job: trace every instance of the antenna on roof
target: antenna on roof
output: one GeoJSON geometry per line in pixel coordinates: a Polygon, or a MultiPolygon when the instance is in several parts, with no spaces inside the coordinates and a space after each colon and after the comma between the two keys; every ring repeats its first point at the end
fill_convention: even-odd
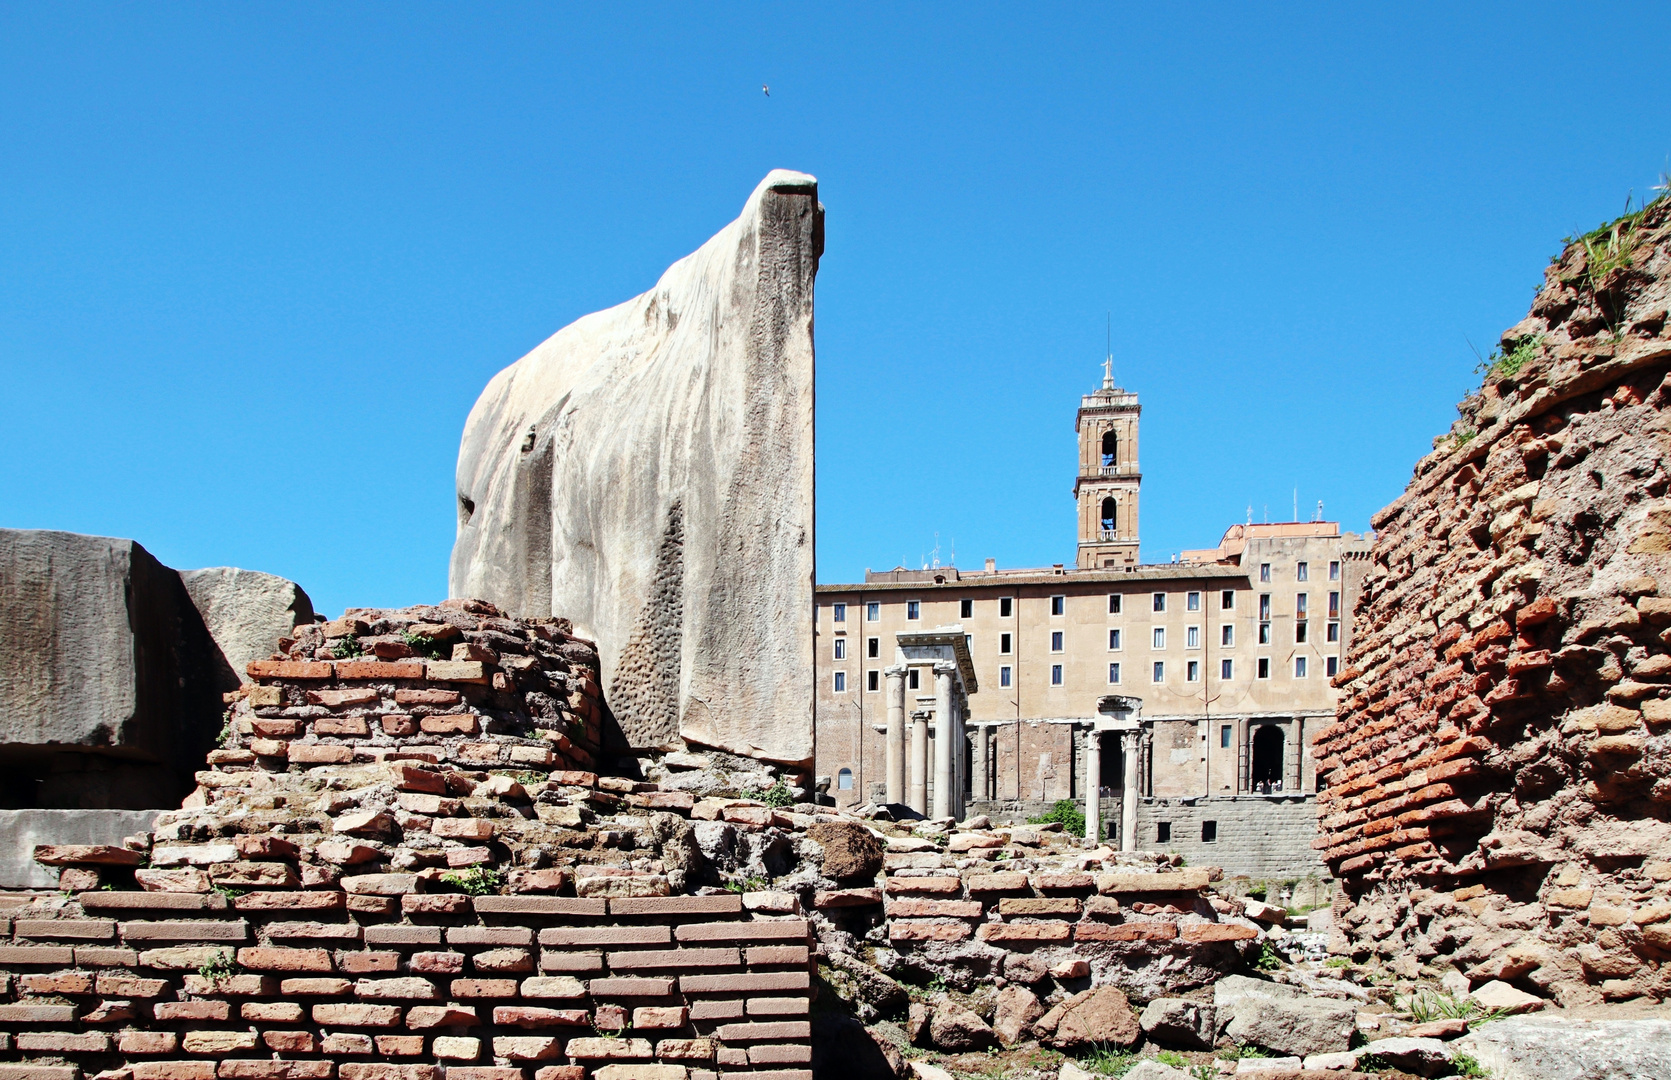
{"type": "Polygon", "coordinates": [[[1252,505],[1248,503],[1246,517],[1246,525],[1252,525],[1252,505]]]}
{"type": "Polygon", "coordinates": [[[1324,504],[1323,500],[1318,500],[1316,509],[1315,522],[1322,522],[1324,519],[1324,504]]]}

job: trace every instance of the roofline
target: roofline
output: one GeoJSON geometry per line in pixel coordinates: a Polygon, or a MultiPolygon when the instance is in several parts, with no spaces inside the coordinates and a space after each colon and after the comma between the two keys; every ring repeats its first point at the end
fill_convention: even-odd
{"type": "Polygon", "coordinates": [[[969,588],[1004,588],[1019,585],[1044,585],[1074,582],[1090,584],[1140,581],[1147,582],[1174,580],[1248,580],[1248,571],[1243,566],[1160,564],[1152,567],[1139,567],[1129,570],[1080,569],[1042,570],[1035,572],[1005,572],[989,575],[981,571],[973,571],[942,583],[916,582],[829,583],[815,585],[815,593],[899,591],[969,588]]]}

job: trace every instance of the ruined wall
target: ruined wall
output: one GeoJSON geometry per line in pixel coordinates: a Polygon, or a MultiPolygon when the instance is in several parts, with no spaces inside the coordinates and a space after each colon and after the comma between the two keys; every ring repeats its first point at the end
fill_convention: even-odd
{"type": "Polygon", "coordinates": [[[1347,949],[1380,955],[1403,967],[1455,965],[1476,983],[1498,977],[1566,1004],[1671,995],[1671,722],[1671,442],[1671,339],[1664,333],[1671,272],[1665,201],[1571,245],[1549,268],[1528,318],[1503,335],[1501,356],[1453,429],[1419,465],[1405,494],[1376,517],[1373,561],[1366,574],[1337,722],[1319,737],[1322,854],[1347,887],[1339,912],[1347,949]]]}
{"type": "Polygon", "coordinates": [[[1309,877],[1327,877],[1327,870],[1311,843],[1317,833],[1317,813],[1310,795],[1249,796],[1194,800],[1146,799],[1139,802],[1137,814],[1137,843],[1142,849],[1181,853],[1191,865],[1217,865],[1229,876],[1244,875],[1261,880],[1300,880],[1309,877]],[[1203,825],[1211,821],[1214,841],[1203,841],[1203,825]],[[1169,824],[1169,841],[1159,840],[1159,824],[1169,824]]]}
{"type": "Polygon", "coordinates": [[[747,897],[716,884],[731,846],[785,847],[767,832],[789,820],[757,802],[709,800],[647,782],[581,770],[598,701],[596,653],[560,620],[510,620],[478,601],[394,612],[359,610],[286,641],[285,658],[249,664],[252,683],[237,694],[223,739],[183,806],[119,845],[43,846],[35,859],[59,870],[58,892],[0,894],[0,1071],[15,1080],[312,1080],[488,1080],[713,1080],[722,1069],[762,1080],[809,1080],[810,927],[791,894],[747,897]],[[703,854],[688,814],[708,828],[710,854],[703,854]]]}

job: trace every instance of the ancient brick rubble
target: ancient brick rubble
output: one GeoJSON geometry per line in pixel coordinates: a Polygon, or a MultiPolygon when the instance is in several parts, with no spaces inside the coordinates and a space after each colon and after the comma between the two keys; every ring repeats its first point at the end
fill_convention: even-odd
{"type": "Polygon", "coordinates": [[[984,823],[862,821],[808,804],[768,805],[762,790],[805,793],[771,768],[721,755],[667,754],[633,778],[591,772],[598,713],[595,653],[560,621],[511,620],[475,601],[395,612],[364,610],[303,630],[277,658],[249,665],[250,682],[230,699],[226,736],[183,806],[120,847],[42,847],[36,858],[60,869],[60,892],[7,894],[0,922],[0,1078],[13,1080],[475,1080],[707,1080],[735,1072],[759,1080],[809,1080],[814,973],[861,1014],[877,985],[905,1001],[896,981],[1009,982],[1027,1002],[1005,1035],[1082,1041],[1104,985],[1120,999],[1205,983],[1242,963],[1266,936],[1239,902],[1209,895],[1210,870],[1173,868],[1167,856],[1088,851],[1055,828],[992,829],[984,823]]]}
{"type": "Polygon", "coordinates": [[[1671,286],[1671,206],[1662,200],[1616,230],[1571,243],[1550,268],[1528,318],[1502,336],[1502,359],[1416,472],[1405,494],[1373,519],[1377,537],[1357,616],[1359,631],[1337,682],[1345,694],[1335,723],[1318,737],[1322,853],[1346,889],[1337,911],[1341,949],[1383,957],[1407,976],[1455,966],[1475,985],[1497,978],[1565,1005],[1671,996],[1671,700],[1671,472],[1668,468],[1671,341],[1664,331],[1671,286]]]}

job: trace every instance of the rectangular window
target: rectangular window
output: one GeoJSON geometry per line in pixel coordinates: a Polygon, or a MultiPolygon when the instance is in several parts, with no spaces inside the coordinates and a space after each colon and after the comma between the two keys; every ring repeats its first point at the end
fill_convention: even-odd
{"type": "Polygon", "coordinates": [[[1267,563],[1261,563],[1259,570],[1259,581],[1263,583],[1268,583],[1271,579],[1271,564],[1267,563]]]}
{"type": "Polygon", "coordinates": [[[1108,613],[1113,614],[1121,614],[1121,594],[1110,594],[1108,598],[1108,613]]]}
{"type": "Polygon", "coordinates": [[[1327,623],[1326,634],[1326,640],[1331,643],[1338,643],[1340,639],[1340,622],[1331,622],[1327,623]]]}
{"type": "Polygon", "coordinates": [[[837,623],[843,623],[846,621],[847,603],[836,603],[832,605],[833,615],[833,621],[837,623]]]}
{"type": "Polygon", "coordinates": [[[1186,648],[1200,648],[1200,626],[1190,626],[1186,628],[1186,648]]]}
{"type": "Polygon", "coordinates": [[[880,603],[873,601],[866,604],[866,620],[870,622],[875,622],[879,621],[880,615],[880,603]]]}
{"type": "Polygon", "coordinates": [[[1231,681],[1233,678],[1233,661],[1227,658],[1221,660],[1221,673],[1220,677],[1222,681],[1231,681]]]}
{"type": "Polygon", "coordinates": [[[1308,622],[1300,621],[1295,623],[1295,642],[1298,644],[1306,643],[1308,639],[1308,622]]]}
{"type": "Polygon", "coordinates": [[[1309,567],[1306,561],[1301,561],[1296,564],[1296,581],[1307,581],[1309,578],[1309,567]]]}
{"type": "Polygon", "coordinates": [[[1340,593],[1337,591],[1330,591],[1328,595],[1328,617],[1332,619],[1338,619],[1340,616],[1340,593]]]}
{"type": "Polygon", "coordinates": [[[867,692],[875,692],[879,690],[880,682],[880,673],[873,669],[867,672],[867,692]]]}
{"type": "Polygon", "coordinates": [[[1051,685],[1055,686],[1059,686],[1063,685],[1063,666],[1059,664],[1051,666],[1051,685]]]}
{"type": "Polygon", "coordinates": [[[1308,594],[1302,592],[1296,594],[1296,618],[1303,619],[1307,617],[1308,609],[1308,594]]]}
{"type": "Polygon", "coordinates": [[[1221,610],[1234,610],[1235,606],[1235,594],[1234,590],[1227,589],[1221,591],[1221,610]]]}
{"type": "Polygon", "coordinates": [[[920,689],[920,669],[913,667],[908,670],[908,688],[912,690],[916,690],[920,689]]]}
{"type": "Polygon", "coordinates": [[[1061,631],[1053,631],[1051,634],[1051,651],[1058,653],[1064,651],[1064,633],[1061,631]]]}
{"type": "Polygon", "coordinates": [[[1171,840],[1171,822],[1157,822],[1156,842],[1159,844],[1168,844],[1171,840]]]}
{"type": "Polygon", "coordinates": [[[1166,594],[1163,592],[1157,592],[1152,595],[1152,610],[1155,612],[1166,612],[1166,594]]]}
{"type": "Polygon", "coordinates": [[[1307,657],[1303,655],[1295,656],[1294,675],[1295,679],[1302,679],[1307,677],[1307,657]]]}
{"type": "Polygon", "coordinates": [[[1012,651],[1012,637],[1011,633],[1006,632],[999,635],[999,652],[1002,654],[1010,654],[1012,651]]]}
{"type": "Polygon", "coordinates": [[[1157,627],[1152,629],[1152,648],[1158,650],[1165,648],[1165,628],[1157,627]]]}
{"type": "Polygon", "coordinates": [[[846,640],[842,638],[837,638],[834,642],[834,659],[838,660],[842,660],[846,659],[846,640]]]}
{"type": "Polygon", "coordinates": [[[846,688],[846,672],[834,672],[834,691],[838,693],[845,692],[846,688]]]}
{"type": "Polygon", "coordinates": [[[1005,618],[1012,617],[1013,611],[1013,598],[1008,597],[1004,597],[999,599],[999,612],[1000,616],[1005,618]]]}
{"type": "Polygon", "coordinates": [[[1201,610],[1201,594],[1198,592],[1188,592],[1186,595],[1186,610],[1192,612],[1201,610]]]}
{"type": "Polygon", "coordinates": [[[1261,645],[1267,645],[1271,644],[1271,623],[1267,622],[1259,622],[1258,629],[1257,643],[1261,645]]]}
{"type": "Polygon", "coordinates": [[[1271,619],[1271,594],[1259,594],[1259,619],[1263,621],[1271,619]]]}
{"type": "Polygon", "coordinates": [[[871,637],[867,639],[867,656],[870,658],[878,658],[880,654],[880,639],[876,637],[871,637]]]}
{"type": "Polygon", "coordinates": [[[1340,561],[1331,561],[1329,564],[1329,581],[1340,581],[1340,561]]]}
{"type": "Polygon", "coordinates": [[[973,603],[972,599],[964,599],[960,601],[960,617],[965,619],[972,618],[972,613],[973,603]]]}
{"type": "Polygon", "coordinates": [[[1054,595],[1050,597],[1050,614],[1053,616],[1059,616],[1064,614],[1065,608],[1065,596],[1061,595],[1054,595]]]}
{"type": "Polygon", "coordinates": [[[1325,659],[1326,669],[1326,675],[1331,678],[1335,677],[1339,672],[1339,658],[1335,656],[1330,656],[1325,659]]]}
{"type": "Polygon", "coordinates": [[[1199,666],[1199,661],[1191,660],[1186,662],[1186,681],[1191,682],[1199,681],[1200,675],[1199,666]]]}
{"type": "Polygon", "coordinates": [[[1256,662],[1256,678],[1262,680],[1269,679],[1270,675],[1270,659],[1267,657],[1259,657],[1256,662]]]}
{"type": "Polygon", "coordinates": [[[1108,648],[1111,650],[1120,650],[1122,647],[1122,631],[1117,628],[1111,628],[1108,632],[1108,648]]]}
{"type": "Polygon", "coordinates": [[[1007,687],[1011,686],[1012,674],[1012,670],[1010,666],[1001,666],[999,670],[999,679],[1001,687],[1007,687]]]}
{"type": "Polygon", "coordinates": [[[1201,839],[1203,843],[1211,843],[1216,842],[1217,836],[1216,821],[1212,820],[1202,821],[1201,830],[1201,839]]]}
{"type": "Polygon", "coordinates": [[[907,601],[907,611],[906,616],[908,620],[915,621],[920,619],[920,602],[915,600],[907,601]]]}
{"type": "Polygon", "coordinates": [[[1221,647],[1234,647],[1234,624],[1221,624],[1221,647]]]}
{"type": "Polygon", "coordinates": [[[1152,683],[1163,683],[1165,676],[1165,664],[1161,661],[1155,661],[1152,666],[1152,683]]]}
{"type": "Polygon", "coordinates": [[[1121,680],[1121,665],[1117,662],[1108,664],[1108,682],[1111,684],[1118,684],[1121,680]]]}
{"type": "Polygon", "coordinates": [[[1226,749],[1230,748],[1232,744],[1233,732],[1233,727],[1230,725],[1222,725],[1220,733],[1220,747],[1226,749]]]}

